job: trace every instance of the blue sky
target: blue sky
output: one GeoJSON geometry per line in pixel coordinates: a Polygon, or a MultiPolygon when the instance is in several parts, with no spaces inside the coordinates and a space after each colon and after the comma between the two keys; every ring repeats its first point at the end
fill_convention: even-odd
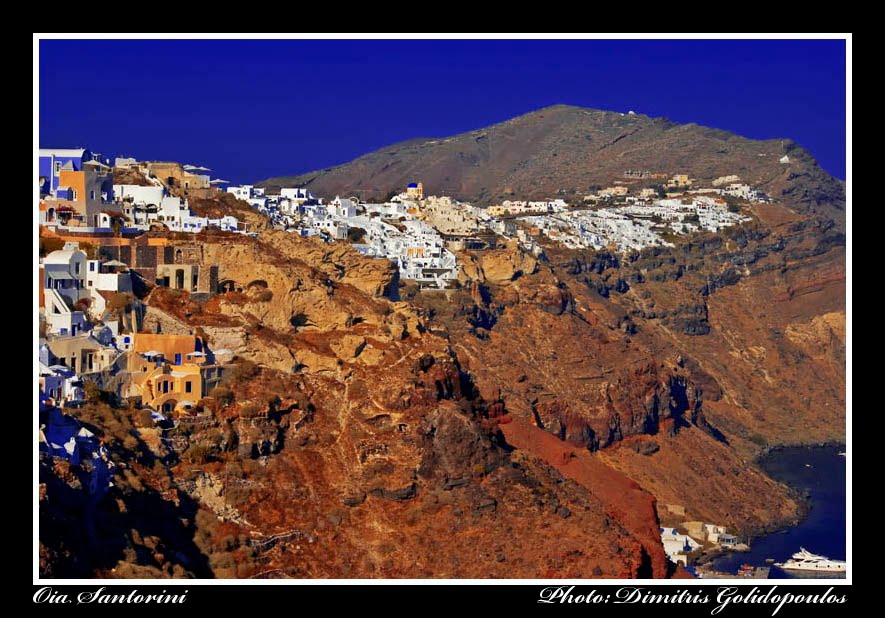
{"type": "Polygon", "coordinates": [[[625,112],[630,111],[725,129],[754,139],[790,137],[809,150],[827,172],[845,178],[845,41],[835,40],[692,40],[522,40],[518,41],[226,40],[44,40],[40,42],[40,146],[45,147],[88,147],[101,153],[206,165],[214,170],[213,176],[237,182],[257,181],[276,175],[300,173],[338,164],[385,145],[412,138],[446,136],[489,125],[538,108],[559,103],[625,112]]]}

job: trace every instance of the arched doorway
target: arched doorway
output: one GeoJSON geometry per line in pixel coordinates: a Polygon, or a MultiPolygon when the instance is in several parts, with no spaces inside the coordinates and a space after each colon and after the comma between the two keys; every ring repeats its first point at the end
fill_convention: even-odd
{"type": "Polygon", "coordinates": [[[224,294],[224,293],[236,291],[236,283],[232,280],[221,280],[218,284],[217,289],[218,293],[224,294]]]}

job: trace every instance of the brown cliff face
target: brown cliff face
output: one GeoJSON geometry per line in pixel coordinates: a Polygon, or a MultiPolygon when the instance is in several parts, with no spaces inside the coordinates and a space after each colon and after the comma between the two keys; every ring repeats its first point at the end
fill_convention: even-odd
{"type": "Polygon", "coordinates": [[[844,440],[844,239],[832,224],[813,216],[799,215],[781,205],[755,206],[755,223],[717,235],[699,236],[671,249],[650,249],[628,257],[547,247],[547,258],[533,271],[510,269],[514,276],[486,278],[482,264],[513,264],[515,247],[467,256],[463,289],[417,296],[431,330],[446,333],[464,368],[472,373],[483,396],[503,398],[511,414],[549,432],[566,443],[599,452],[600,460],[625,472],[662,501],[684,505],[693,518],[720,521],[740,530],[756,530],[768,522],[794,520],[800,508],[795,499],[749,462],[764,446],[787,443],[809,443],[844,440]]]}
{"type": "Polygon", "coordinates": [[[579,201],[596,186],[607,186],[615,180],[623,180],[626,169],[685,174],[703,181],[734,174],[805,212],[817,212],[844,225],[845,185],[824,172],[807,152],[789,139],[751,140],[727,132],[694,124],[679,125],[662,118],[653,118],[556,104],[492,126],[443,139],[423,139],[392,145],[338,166],[301,175],[273,178],[258,184],[271,187],[303,185],[320,196],[360,194],[363,198],[380,198],[420,178],[427,194],[444,194],[483,205],[511,197],[538,199],[560,196],[579,201]],[[789,163],[779,162],[784,155],[789,156],[789,163]]]}
{"type": "Polygon", "coordinates": [[[228,348],[239,358],[220,388],[198,403],[197,413],[163,436],[139,411],[93,401],[75,414],[106,442],[119,471],[115,487],[96,505],[85,499],[80,471],[54,462],[41,463],[41,572],[53,576],[161,577],[663,577],[669,575],[658,537],[658,504],[681,504],[690,518],[714,521],[743,532],[794,519],[801,509],[792,494],[763,474],[751,461],[763,446],[844,438],[844,237],[830,220],[777,205],[753,206],[754,223],[716,235],[698,235],[675,247],[650,249],[628,257],[546,247],[546,259],[532,258],[515,247],[459,255],[464,268],[458,289],[419,293],[399,302],[396,272],[386,261],[364,258],[349,247],[265,230],[259,239],[223,234],[198,234],[200,267],[214,266],[230,291],[200,301],[183,292],[156,289],[146,298],[146,325],[171,333],[204,332],[213,349],[228,348]],[[84,539],[106,549],[93,555],[83,550],[84,539]]]}
{"type": "Polygon", "coordinates": [[[509,442],[521,450],[535,454],[552,465],[564,475],[585,487],[602,502],[607,513],[631,532],[642,545],[642,557],[647,563],[638,567],[644,576],[651,577],[655,573],[664,573],[670,570],[660,539],[659,525],[654,498],[634,481],[589,453],[584,449],[576,448],[555,438],[524,419],[515,419],[513,423],[502,426],[503,432],[509,442]]]}
{"type": "MultiPolygon", "coordinates": [[[[93,561],[64,554],[64,531],[46,534],[44,572],[56,575],[267,577],[665,577],[668,569],[647,532],[657,525],[649,494],[633,488],[645,510],[614,509],[609,499],[529,451],[510,446],[498,427],[511,421],[505,402],[482,397],[447,340],[426,330],[424,318],[407,303],[388,300],[382,295],[396,280],[386,262],[364,258],[351,249],[270,233],[260,239],[205,237],[200,251],[201,266],[218,266],[219,280],[232,283],[233,290],[199,302],[186,293],[155,289],[147,298],[146,324],[170,333],[203,331],[214,348],[229,347],[240,359],[219,388],[198,403],[196,417],[183,419],[161,439],[142,428],[138,442],[130,443],[136,411],[92,403],[77,414],[105,439],[126,480],[116,485],[97,507],[104,523],[91,538],[111,548],[93,561]],[[173,550],[179,543],[189,550],[180,556],[173,550]],[[138,505],[151,502],[142,519],[138,505]],[[109,524],[124,520],[126,529],[109,524]]],[[[48,500],[41,507],[58,522],[83,508],[48,468],[48,500]]]]}

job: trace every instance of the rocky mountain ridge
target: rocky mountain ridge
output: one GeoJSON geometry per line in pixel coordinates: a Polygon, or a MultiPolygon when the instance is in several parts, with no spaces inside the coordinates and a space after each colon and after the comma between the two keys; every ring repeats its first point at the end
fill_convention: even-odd
{"type": "Polygon", "coordinates": [[[627,169],[669,175],[683,173],[705,183],[732,174],[802,212],[819,213],[844,228],[845,183],[825,173],[807,151],[790,139],[751,140],[723,130],[692,124],[681,125],[664,119],[556,104],[492,126],[445,138],[413,140],[385,147],[338,166],[307,173],[264,180],[258,185],[273,189],[285,186],[304,186],[319,196],[355,195],[365,199],[383,197],[413,181],[422,180],[427,194],[447,195],[484,206],[506,199],[542,199],[560,197],[577,202],[593,190],[620,180],[636,188],[661,184],[663,180],[624,178],[627,169]]]}

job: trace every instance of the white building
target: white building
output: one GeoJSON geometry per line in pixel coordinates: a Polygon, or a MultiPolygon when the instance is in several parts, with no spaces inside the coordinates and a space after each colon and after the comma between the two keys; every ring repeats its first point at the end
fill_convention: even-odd
{"type": "Polygon", "coordinates": [[[176,221],[167,221],[163,223],[172,231],[179,231],[193,233],[198,233],[207,228],[214,227],[226,231],[234,232],[238,230],[238,220],[232,216],[226,216],[215,219],[204,217],[199,217],[189,214],[176,221]]]}
{"type": "Polygon", "coordinates": [[[62,365],[47,366],[40,361],[39,366],[39,383],[41,400],[50,405],[60,406],[71,402],[82,401],[85,397],[82,381],[78,375],[69,367],[62,365]]]}
{"type": "Polygon", "coordinates": [[[65,249],[52,252],[43,259],[40,265],[42,273],[41,280],[43,303],[41,309],[50,333],[73,335],[88,329],[88,324],[83,311],[74,308],[81,299],[89,298],[90,294],[85,285],[86,265],[86,254],[68,243],[65,249]]]}
{"type": "Polygon", "coordinates": [[[226,192],[233,194],[236,198],[247,202],[253,207],[260,209],[265,208],[270,200],[266,193],[264,188],[258,187],[251,185],[241,185],[239,186],[232,186],[227,188],[226,192]]]}
{"type": "Polygon", "coordinates": [[[226,192],[234,195],[237,199],[246,200],[252,196],[254,187],[251,185],[243,185],[239,186],[230,186],[226,188],[226,192]]]}
{"type": "Polygon", "coordinates": [[[686,534],[679,533],[676,528],[662,527],[660,529],[662,544],[669,559],[676,564],[681,563],[687,566],[687,555],[702,546],[696,541],[686,534]]]}
{"type": "Polygon", "coordinates": [[[339,220],[330,217],[321,219],[312,219],[310,222],[311,227],[319,233],[325,233],[332,240],[347,240],[348,225],[345,221],[339,220]]]}
{"type": "Polygon", "coordinates": [[[713,187],[719,187],[733,183],[737,183],[740,179],[739,176],[731,174],[733,175],[722,176],[715,179],[711,183],[713,187]]]}
{"type": "Polygon", "coordinates": [[[292,188],[280,188],[280,198],[290,199],[299,204],[316,200],[316,197],[304,188],[296,187],[292,188]]]}
{"type": "Polygon", "coordinates": [[[56,290],[60,295],[69,299],[72,304],[87,296],[84,285],[87,269],[87,258],[86,253],[80,250],[78,243],[66,243],[64,249],[51,252],[41,262],[43,278],[43,288],[56,290]]]}
{"type": "MultiPolygon", "coordinates": [[[[191,211],[187,201],[175,196],[168,195],[166,189],[161,185],[144,186],[134,185],[115,185],[115,191],[122,201],[124,214],[136,225],[147,227],[154,223],[161,223],[171,231],[197,233],[206,228],[212,226],[228,231],[236,231],[239,227],[235,217],[227,216],[217,219],[195,216],[191,211]]],[[[227,191],[239,197],[247,192],[256,203],[255,206],[266,204],[267,198],[263,197],[264,190],[246,185],[242,187],[230,187],[227,191]]]]}
{"type": "Polygon", "coordinates": [[[85,280],[86,288],[91,289],[115,292],[132,292],[132,276],[125,263],[114,260],[109,261],[93,260],[87,260],[87,268],[85,280]]]}
{"type": "Polygon", "coordinates": [[[746,216],[730,211],[726,202],[722,199],[705,196],[694,196],[690,199],[672,198],[657,200],[650,204],[644,201],[633,201],[627,205],[588,211],[572,211],[555,214],[525,216],[520,219],[551,239],[569,248],[608,248],[621,252],[629,252],[649,246],[672,246],[661,234],[668,231],[679,235],[702,230],[714,231],[749,220],[746,216]]]}
{"type": "Polygon", "coordinates": [[[152,185],[151,186],[114,184],[114,195],[118,200],[129,201],[136,205],[151,205],[158,206],[160,202],[165,194],[165,190],[163,186],[152,185]]]}
{"type": "Polygon", "coordinates": [[[753,202],[760,202],[769,201],[766,195],[760,191],[744,183],[731,183],[721,190],[721,194],[736,197],[753,202]]]}
{"type": "Polygon", "coordinates": [[[356,203],[351,199],[337,197],[330,202],[327,208],[328,214],[334,217],[341,218],[351,218],[356,216],[356,203]]]}
{"type": "Polygon", "coordinates": [[[706,536],[706,540],[712,543],[727,546],[735,545],[738,542],[736,537],[728,533],[725,527],[713,524],[705,524],[702,526],[706,536]]]}

